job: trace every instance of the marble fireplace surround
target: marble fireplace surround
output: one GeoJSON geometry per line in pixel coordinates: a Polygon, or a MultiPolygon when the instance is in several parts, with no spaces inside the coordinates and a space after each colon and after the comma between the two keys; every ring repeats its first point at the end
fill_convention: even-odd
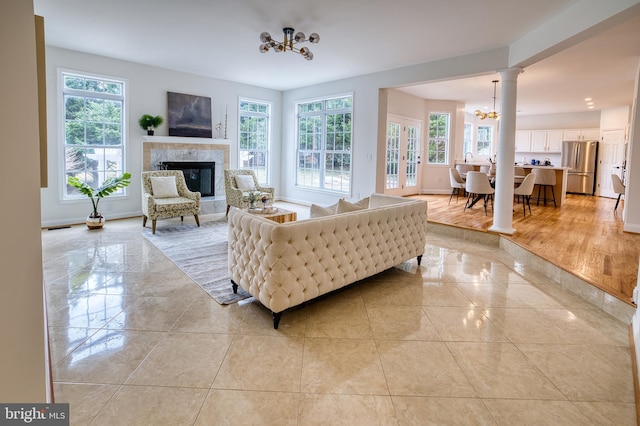
{"type": "Polygon", "coordinates": [[[156,136],[152,137],[144,137],[142,145],[142,171],[159,170],[161,162],[172,161],[184,161],[215,162],[215,180],[214,197],[203,197],[201,201],[201,214],[219,213],[225,211],[226,205],[223,170],[229,168],[229,139],[223,139],[187,138],[181,137],[156,136]]]}

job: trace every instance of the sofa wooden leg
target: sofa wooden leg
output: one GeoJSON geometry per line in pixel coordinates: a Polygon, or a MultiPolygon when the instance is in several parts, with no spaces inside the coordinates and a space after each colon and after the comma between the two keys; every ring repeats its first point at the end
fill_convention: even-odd
{"type": "Polygon", "coordinates": [[[229,205],[227,205],[226,208],[226,212],[225,216],[228,216],[229,211],[231,206],[229,205]]]}
{"type": "Polygon", "coordinates": [[[274,329],[278,329],[279,324],[282,314],[282,312],[276,313],[272,312],[273,321],[274,329]]]}
{"type": "Polygon", "coordinates": [[[422,257],[424,255],[418,255],[417,258],[417,262],[418,266],[420,266],[422,257]]]}
{"type": "Polygon", "coordinates": [[[143,215],[143,227],[145,227],[147,222],[147,218],[148,220],[147,216],[143,215]]]}
{"type": "Polygon", "coordinates": [[[196,223],[198,227],[200,226],[199,219],[198,215],[196,214],[194,214],[194,216],[196,223]]]}
{"type": "Polygon", "coordinates": [[[233,280],[231,280],[233,293],[236,294],[237,294],[238,286],[233,280]]]}
{"type": "Polygon", "coordinates": [[[156,232],[156,221],[158,220],[154,219],[152,221],[152,234],[155,234],[156,232]]]}
{"type": "Polygon", "coordinates": [[[181,222],[183,222],[184,218],[183,216],[179,216],[181,217],[181,222]]]}

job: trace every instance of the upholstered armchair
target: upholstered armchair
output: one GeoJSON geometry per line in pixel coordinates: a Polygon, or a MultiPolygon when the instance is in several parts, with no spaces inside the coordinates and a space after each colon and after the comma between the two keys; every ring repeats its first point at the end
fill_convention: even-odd
{"type": "Polygon", "coordinates": [[[183,220],[184,215],[194,215],[197,226],[200,226],[198,216],[200,209],[200,202],[201,196],[200,192],[192,192],[187,187],[183,172],[180,170],[164,170],[160,171],[152,171],[142,172],[142,198],[143,228],[149,218],[152,222],[152,233],[155,234],[156,230],[156,219],[165,218],[179,217],[183,220]]]}
{"type": "Polygon", "coordinates": [[[258,192],[262,195],[266,196],[273,201],[275,191],[273,187],[261,186],[258,181],[253,170],[224,170],[225,190],[227,207],[226,212],[227,216],[231,206],[239,208],[247,208],[249,204],[247,198],[249,192],[258,192]],[[236,179],[237,175],[241,177],[236,179]]]}

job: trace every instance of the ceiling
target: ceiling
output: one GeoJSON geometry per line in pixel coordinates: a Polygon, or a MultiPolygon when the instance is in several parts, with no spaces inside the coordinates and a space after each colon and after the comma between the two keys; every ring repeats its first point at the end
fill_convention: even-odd
{"type": "MultiPolygon", "coordinates": [[[[49,45],[278,90],[286,90],[451,57],[499,48],[511,44],[578,1],[571,0],[484,0],[480,8],[467,0],[432,1],[418,0],[369,0],[365,3],[340,0],[235,0],[183,0],[179,2],[166,0],[34,0],[35,13],[45,17],[45,37],[49,45]],[[293,53],[259,53],[260,33],[267,30],[275,40],[282,40],[282,28],[288,25],[307,34],[314,32],[320,34],[320,43],[308,45],[315,57],[310,62],[293,53]]],[[[518,109],[521,114],[531,114],[586,111],[584,97],[591,96],[596,103],[596,109],[630,105],[635,76],[640,58],[640,17],[636,17],[610,30],[526,68],[518,83],[518,109]]],[[[468,111],[492,105],[493,86],[491,80],[500,78],[498,74],[402,88],[402,90],[424,98],[463,101],[468,111]]]]}

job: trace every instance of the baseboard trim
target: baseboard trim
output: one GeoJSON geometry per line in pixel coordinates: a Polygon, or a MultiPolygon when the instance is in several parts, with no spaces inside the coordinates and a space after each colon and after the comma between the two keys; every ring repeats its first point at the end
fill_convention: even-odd
{"type": "Polygon", "coordinates": [[[640,424],[640,386],[638,378],[637,360],[636,357],[635,342],[633,330],[633,326],[629,324],[629,338],[630,348],[632,363],[632,371],[634,387],[634,391],[636,412],[636,420],[637,424],[640,424]]]}

